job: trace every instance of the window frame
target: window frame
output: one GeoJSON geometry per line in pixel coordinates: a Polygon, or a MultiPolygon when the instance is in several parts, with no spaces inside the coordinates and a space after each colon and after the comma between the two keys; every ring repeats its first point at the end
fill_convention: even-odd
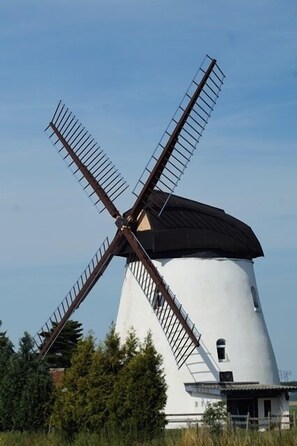
{"type": "Polygon", "coordinates": [[[227,358],[226,353],[226,340],[223,338],[219,338],[216,342],[217,353],[218,359],[219,362],[223,362],[226,361],[227,358]]]}

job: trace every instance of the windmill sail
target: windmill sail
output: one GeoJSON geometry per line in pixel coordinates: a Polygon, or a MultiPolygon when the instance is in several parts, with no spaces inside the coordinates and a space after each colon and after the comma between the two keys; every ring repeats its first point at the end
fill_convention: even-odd
{"type": "Polygon", "coordinates": [[[104,152],[94,140],[89,133],[69,110],[60,100],[53,117],[46,130],[49,132],[49,138],[51,139],[68,166],[72,169],[73,173],[94,204],[101,213],[106,207],[115,218],[119,214],[113,203],[127,188],[128,186],[124,179],[104,152]]]}
{"type": "Polygon", "coordinates": [[[138,239],[135,223],[139,214],[153,201],[153,211],[161,212],[183,173],[205,128],[219,94],[225,76],[218,66],[216,60],[207,56],[199,70],[138,183],[138,191],[134,190],[137,199],[131,210],[122,216],[113,202],[128,187],[125,181],[105,154],[87,131],[65,105],[60,102],[46,130],[49,132],[49,137],[88,195],[99,210],[106,208],[114,219],[118,230],[112,242],[105,241],[71,290],[34,338],[36,346],[41,355],[45,355],[53,344],[69,318],[86,297],[103,273],[114,255],[118,253],[126,240],[130,245],[134,258],[128,260],[128,265],[152,308],[163,330],[179,368],[181,367],[195,348],[199,346],[200,334],[142,246],[138,239]],[[154,190],[166,192],[162,196],[165,200],[152,200],[152,194],[154,190]]]}
{"type": "Polygon", "coordinates": [[[199,346],[200,334],[165,281],[134,234],[128,228],[124,228],[123,233],[130,244],[134,252],[133,256],[128,261],[129,267],[153,309],[167,339],[179,368],[181,367],[195,348],[199,346]]]}
{"type": "Polygon", "coordinates": [[[45,355],[53,344],[63,328],[65,324],[72,314],[79,306],[89,293],[102,275],[112,259],[114,251],[116,247],[120,237],[116,235],[112,243],[110,245],[107,237],[106,238],[79,278],[57,308],[33,338],[36,350],[39,350],[41,355],[45,355]],[[44,336],[45,332],[49,336],[44,336]]]}
{"type": "Polygon", "coordinates": [[[157,147],[144,170],[133,192],[136,195],[137,199],[131,213],[131,218],[135,219],[146,204],[153,189],[167,192],[167,200],[163,202],[159,210],[160,214],[169,197],[174,191],[176,186],[184,172],[191,157],[202,135],[219,95],[225,76],[217,64],[216,60],[206,56],[202,64],[187,91],[169,125],[163,135],[157,147]]]}
{"type": "Polygon", "coordinates": [[[180,303],[167,286],[167,290],[180,315],[184,320],[194,337],[189,336],[180,320],[172,309],[172,307],[158,288],[145,267],[138,260],[135,256],[131,256],[128,260],[128,267],[137,281],[153,310],[160,324],[169,344],[177,364],[180,369],[194,349],[199,346],[199,341],[201,336],[180,303]]]}

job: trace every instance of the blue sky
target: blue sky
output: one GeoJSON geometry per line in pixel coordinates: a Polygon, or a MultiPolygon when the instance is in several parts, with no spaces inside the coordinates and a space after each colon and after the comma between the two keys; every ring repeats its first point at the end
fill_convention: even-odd
{"type": "MultiPolygon", "coordinates": [[[[0,2],[0,206],[1,212],[0,229],[0,320],[15,344],[26,330],[34,334],[63,298],[106,236],[112,237],[115,227],[107,213],[99,214],[77,184],[43,132],[59,99],[63,100],[87,127],[132,187],[119,201],[120,208],[125,211],[132,203],[131,191],[205,54],[216,58],[226,75],[223,91],[200,144],[176,192],[181,195],[220,207],[251,226],[262,244],[266,256],[254,262],[260,296],[279,367],[292,372],[291,378],[297,378],[296,327],[297,297],[295,276],[297,269],[296,141],[297,137],[297,5],[295,0],[281,2],[274,0],[215,0],[211,2],[192,0],[149,0],[138,1],[100,0],[10,1],[0,2]]],[[[116,316],[124,262],[117,258],[75,317],[83,322],[86,332],[91,329],[101,339],[116,316]]]]}

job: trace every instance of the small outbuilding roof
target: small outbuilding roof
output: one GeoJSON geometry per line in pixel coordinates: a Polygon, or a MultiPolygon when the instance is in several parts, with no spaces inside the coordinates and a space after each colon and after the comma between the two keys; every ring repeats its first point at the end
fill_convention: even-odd
{"type": "Polygon", "coordinates": [[[253,394],[257,395],[262,394],[268,395],[284,393],[290,393],[297,392],[297,386],[289,386],[278,384],[271,384],[249,383],[223,382],[205,383],[201,383],[197,382],[195,383],[185,383],[185,387],[188,392],[193,392],[214,394],[218,393],[225,394],[253,394]]]}
{"type": "MultiPolygon", "coordinates": [[[[152,258],[167,258],[187,256],[208,257],[220,256],[237,258],[252,259],[264,255],[260,243],[251,228],[246,224],[226,213],[221,209],[178,196],[171,195],[160,217],[156,216],[160,201],[164,202],[167,194],[154,190],[146,208],[139,216],[137,227],[137,235],[142,245],[152,258]]],[[[119,256],[127,256],[131,253],[130,246],[126,243],[118,251],[119,256]]]]}

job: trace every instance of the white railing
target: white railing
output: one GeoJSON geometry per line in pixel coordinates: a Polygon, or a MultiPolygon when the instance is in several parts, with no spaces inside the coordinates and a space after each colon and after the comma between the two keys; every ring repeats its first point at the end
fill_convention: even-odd
{"type": "MultiPolygon", "coordinates": [[[[285,429],[289,429],[297,426],[297,416],[295,412],[291,414],[276,415],[270,414],[266,417],[252,417],[249,415],[234,415],[228,414],[225,424],[231,428],[237,429],[235,428],[258,430],[285,429]]],[[[198,428],[203,426],[203,420],[202,422],[203,414],[201,413],[191,413],[187,414],[166,414],[167,428],[192,427],[198,428]]]]}

